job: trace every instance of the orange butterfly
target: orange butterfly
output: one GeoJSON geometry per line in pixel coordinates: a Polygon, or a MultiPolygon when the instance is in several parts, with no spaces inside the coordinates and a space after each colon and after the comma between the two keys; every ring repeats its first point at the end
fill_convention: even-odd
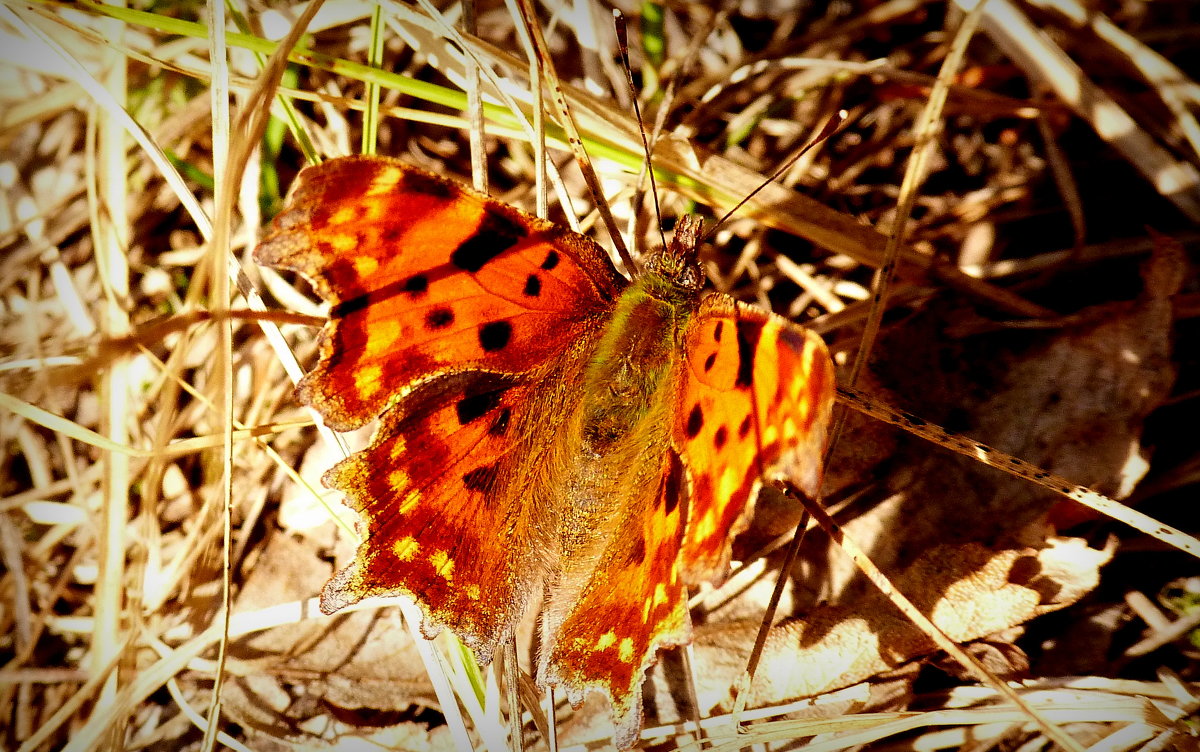
{"type": "Polygon", "coordinates": [[[325,585],[320,607],[329,614],[369,596],[409,596],[423,608],[426,637],[449,627],[485,665],[544,587],[544,641],[537,671],[538,684],[561,686],[575,705],[591,690],[610,700],[618,745],[630,747],[641,727],[641,684],[659,649],[690,641],[686,586],[723,577],[730,555],[730,538],[744,527],[762,481],[781,476],[814,495],[834,388],[833,364],[819,336],[720,293],[702,293],[703,273],[696,256],[701,219],[684,216],[667,246],[645,256],[641,273],[628,282],[593,240],[388,157],[359,156],[332,160],[300,173],[286,207],[255,252],[257,262],[300,272],[331,305],[317,366],[301,381],[298,394],[336,430],[352,430],[380,417],[371,445],[335,466],[323,478],[359,511],[366,534],[353,562],[325,585]]]}

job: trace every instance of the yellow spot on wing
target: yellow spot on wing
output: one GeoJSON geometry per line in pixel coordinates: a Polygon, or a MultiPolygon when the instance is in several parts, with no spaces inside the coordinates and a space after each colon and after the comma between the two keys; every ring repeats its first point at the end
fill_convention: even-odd
{"type": "MultiPolygon", "coordinates": [[[[349,205],[341,208],[334,212],[329,220],[330,225],[347,224],[356,221],[359,217],[359,209],[357,205],[349,205]]],[[[353,238],[349,236],[339,236],[336,240],[348,240],[353,241],[353,238]]]]}
{"type": "Polygon", "coordinates": [[[355,375],[355,389],[361,400],[366,401],[379,391],[382,386],[382,367],[378,364],[369,364],[361,367],[355,375]]]}
{"type": "Polygon", "coordinates": [[[390,448],[390,457],[392,461],[398,461],[404,454],[406,450],[406,442],[403,436],[395,436],[390,448]]]}
{"type": "Polygon", "coordinates": [[[400,513],[405,513],[411,510],[419,501],[421,496],[418,490],[413,490],[409,492],[401,503],[399,510],[400,513]]]}
{"type": "Polygon", "coordinates": [[[402,469],[396,469],[388,474],[388,483],[392,488],[397,489],[408,488],[410,484],[410,479],[406,472],[402,469]]]}
{"type": "Polygon", "coordinates": [[[662,603],[666,603],[667,599],[666,589],[663,583],[656,584],[653,599],[653,605],[656,607],[662,603]]]}
{"type": "Polygon", "coordinates": [[[393,166],[381,170],[377,173],[368,191],[368,195],[386,193],[391,192],[403,177],[400,170],[393,166]]]}
{"type": "Polygon", "coordinates": [[[469,584],[464,589],[465,595],[471,600],[478,600],[480,596],[480,589],[478,585],[474,584],[469,584]]]}
{"type": "Polygon", "coordinates": [[[379,263],[378,259],[372,256],[364,254],[359,254],[354,257],[353,263],[357,275],[361,277],[365,277],[373,275],[379,269],[379,263]]]}
{"type": "Polygon", "coordinates": [[[795,400],[799,399],[803,391],[803,387],[811,378],[815,362],[812,348],[807,348],[801,366],[801,372],[792,379],[791,388],[792,399],[795,400]]]}
{"type": "Polygon", "coordinates": [[[430,562],[434,568],[436,573],[448,582],[452,581],[452,576],[454,565],[454,561],[449,555],[447,551],[441,550],[434,552],[430,558],[430,562]]]}
{"type": "Polygon", "coordinates": [[[707,539],[715,532],[717,524],[716,521],[715,508],[710,506],[704,515],[696,522],[695,531],[692,537],[696,540],[703,540],[707,539]]]}
{"type": "Polygon", "coordinates": [[[762,439],[763,445],[768,446],[776,442],[778,438],[778,429],[772,424],[766,427],[763,431],[762,439]]]}
{"type": "Polygon", "coordinates": [[[611,630],[601,636],[597,641],[595,648],[596,651],[602,651],[616,643],[616,637],[614,632],[611,630]]]}
{"type": "Polygon", "coordinates": [[[726,501],[732,497],[740,482],[738,475],[734,468],[727,466],[722,473],[718,483],[718,499],[722,501],[726,501]]]}
{"type": "Polygon", "coordinates": [[[795,423],[791,418],[785,419],[783,433],[785,441],[788,441],[795,437],[797,433],[797,428],[795,423]]]}
{"type": "Polygon", "coordinates": [[[793,380],[793,400],[796,410],[799,414],[801,422],[807,424],[809,421],[809,415],[813,407],[812,400],[805,398],[802,393],[804,383],[803,379],[797,378],[793,380]]]}
{"type": "Polygon", "coordinates": [[[622,661],[627,663],[632,661],[633,657],[633,647],[632,638],[626,637],[621,642],[619,648],[619,659],[622,661]]]}
{"type": "Polygon", "coordinates": [[[401,561],[407,561],[413,558],[419,550],[420,546],[411,536],[398,539],[393,545],[393,552],[397,559],[401,561]]]}
{"type": "Polygon", "coordinates": [[[372,322],[366,348],[369,353],[382,355],[394,347],[401,334],[401,325],[396,319],[380,319],[372,322]]]}

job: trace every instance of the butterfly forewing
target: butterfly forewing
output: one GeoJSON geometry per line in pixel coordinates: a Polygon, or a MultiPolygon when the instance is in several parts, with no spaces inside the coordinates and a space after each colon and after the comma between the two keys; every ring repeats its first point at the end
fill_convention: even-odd
{"type": "Polygon", "coordinates": [[[834,378],[831,361],[821,338],[777,316],[737,302],[722,294],[706,295],[685,336],[685,366],[679,389],[673,438],[689,472],[691,505],[681,555],[688,583],[717,579],[725,573],[731,537],[745,527],[748,511],[763,480],[779,477],[792,481],[808,494],[815,494],[820,480],[820,461],[833,398],[834,378]]]}
{"type": "Polygon", "coordinates": [[[378,157],[345,157],[306,169],[297,179],[287,206],[255,252],[259,263],[295,270],[312,280],[331,307],[319,363],[300,385],[301,398],[318,409],[331,427],[343,430],[363,425],[414,384],[434,374],[475,369],[519,374],[546,362],[571,346],[605,314],[624,283],[602,250],[587,238],[395,160],[378,157]]]}

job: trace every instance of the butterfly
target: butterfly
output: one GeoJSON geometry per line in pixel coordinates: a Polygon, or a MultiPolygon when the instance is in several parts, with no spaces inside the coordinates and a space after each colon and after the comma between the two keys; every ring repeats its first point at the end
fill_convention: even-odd
{"type": "Polygon", "coordinates": [[[817,491],[834,387],[833,365],[821,337],[782,318],[704,289],[697,248],[702,222],[690,214],[678,221],[671,241],[643,257],[641,269],[628,281],[594,240],[392,158],[351,155],[305,169],[254,254],[258,263],[301,273],[330,305],[316,366],[298,384],[298,396],[340,432],[380,421],[369,446],[328,470],[323,479],[357,510],[364,538],[354,558],[322,590],[321,609],[330,614],[370,596],[406,596],[420,604],[426,638],[448,627],[485,666],[536,597],[542,601],[543,640],[536,672],[539,685],[561,687],[576,707],[588,692],[601,692],[611,705],[617,745],[630,747],[641,729],[641,683],[660,650],[690,641],[687,588],[725,575],[733,535],[744,528],[762,482],[783,477],[811,495],[817,491]]]}

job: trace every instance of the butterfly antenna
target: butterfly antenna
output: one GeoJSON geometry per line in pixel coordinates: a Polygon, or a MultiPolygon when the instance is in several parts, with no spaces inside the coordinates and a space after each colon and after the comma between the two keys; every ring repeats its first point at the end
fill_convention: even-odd
{"type": "Polygon", "coordinates": [[[788,170],[812,148],[831,136],[845,121],[848,113],[843,109],[831,116],[826,122],[821,131],[802,149],[779,168],[765,181],[741,200],[718,220],[703,236],[699,242],[705,242],[735,213],[768,185],[774,182],[788,170]]]}
{"type": "Polygon", "coordinates": [[[662,222],[650,146],[647,136],[644,122],[640,110],[638,93],[633,79],[628,50],[627,22],[624,16],[619,10],[614,8],[613,12],[619,52],[631,95],[631,99],[638,125],[639,133],[642,141],[647,171],[651,186],[651,193],[653,200],[655,218],[662,244],[665,248],[667,242],[662,227],[662,222]]]}

